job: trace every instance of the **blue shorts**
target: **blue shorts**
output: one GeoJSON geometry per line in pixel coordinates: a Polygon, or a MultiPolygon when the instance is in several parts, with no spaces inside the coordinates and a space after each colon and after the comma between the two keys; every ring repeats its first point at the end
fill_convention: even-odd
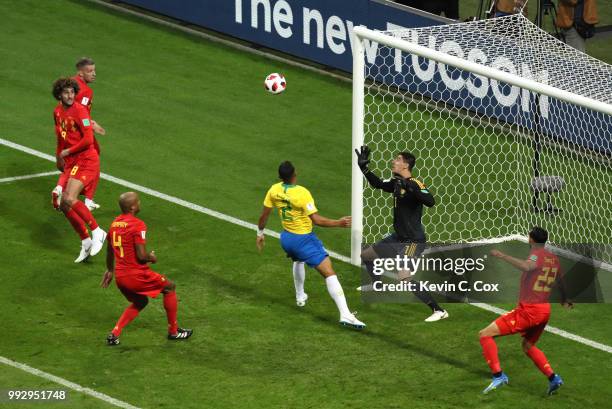
{"type": "Polygon", "coordinates": [[[317,267],[328,255],[321,242],[313,232],[306,234],[298,234],[282,231],[280,238],[282,247],[289,257],[296,261],[304,262],[310,267],[317,267]]]}

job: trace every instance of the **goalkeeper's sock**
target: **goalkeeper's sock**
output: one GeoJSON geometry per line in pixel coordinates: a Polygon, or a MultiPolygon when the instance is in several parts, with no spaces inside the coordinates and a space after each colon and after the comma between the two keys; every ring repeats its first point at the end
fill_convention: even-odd
{"type": "Polygon", "coordinates": [[[325,279],[328,291],[330,295],[336,304],[339,311],[341,317],[352,315],[348,307],[342,287],[336,275],[332,275],[325,279]]]}
{"type": "Polygon", "coordinates": [[[372,284],[378,281],[381,281],[381,276],[379,275],[374,274],[374,265],[373,261],[364,261],[363,263],[370,278],[372,284]]]}
{"type": "Polygon", "coordinates": [[[305,273],[306,275],[305,269],[304,262],[295,261],[293,264],[293,275],[296,294],[296,299],[300,299],[304,298],[304,291],[305,273]]]}

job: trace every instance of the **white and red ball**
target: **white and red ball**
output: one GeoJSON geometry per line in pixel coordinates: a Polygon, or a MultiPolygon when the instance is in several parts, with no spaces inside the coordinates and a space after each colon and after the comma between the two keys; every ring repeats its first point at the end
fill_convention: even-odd
{"type": "Polygon", "coordinates": [[[265,88],[267,91],[273,94],[279,94],[283,92],[286,88],[286,82],[285,78],[282,74],[274,73],[270,73],[266,78],[264,82],[265,88]]]}

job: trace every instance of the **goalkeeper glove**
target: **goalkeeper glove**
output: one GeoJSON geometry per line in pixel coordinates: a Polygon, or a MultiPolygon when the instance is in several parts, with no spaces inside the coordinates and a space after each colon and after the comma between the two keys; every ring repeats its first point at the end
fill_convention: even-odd
{"type": "Polygon", "coordinates": [[[370,150],[366,145],[362,145],[360,149],[361,150],[355,149],[355,153],[357,154],[357,163],[362,172],[365,173],[368,171],[368,165],[370,161],[370,150]]]}

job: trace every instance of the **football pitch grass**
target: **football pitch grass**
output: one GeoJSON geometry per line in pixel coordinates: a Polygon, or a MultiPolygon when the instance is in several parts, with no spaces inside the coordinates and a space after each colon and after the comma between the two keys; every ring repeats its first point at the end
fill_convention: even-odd
{"type": "MultiPolygon", "coordinates": [[[[140,407],[341,408],[345,407],[404,408],[505,407],[514,406],[546,408],[606,407],[612,398],[607,375],[612,369],[612,355],[546,332],[538,344],[567,383],[556,397],[545,398],[546,380],[520,350],[519,336],[497,339],[502,363],[511,385],[488,396],[479,395],[490,379],[476,333],[497,316],[464,304],[446,304],[451,319],[430,325],[423,324],[428,308],[418,304],[362,304],[355,288],[359,283],[359,269],[333,260],[351,306],[369,326],[363,333],[339,328],[335,308],[319,275],[311,269],[307,273],[308,307],[296,308],[290,266],[276,239],[268,237],[264,253],[255,251],[255,232],[143,194],[141,218],[149,225],[148,247],[155,250],[160,260],[153,268],[177,282],[180,324],[195,329],[194,337],[186,343],[170,343],[164,338],[166,325],[161,300],[154,300],[123,333],[121,346],[108,349],[103,340],[127,303],[114,286],[104,291],[98,287],[105,266],[102,253],[83,265],[74,265],[79,243],[66,220],[49,206],[49,193],[57,177],[51,176],[0,184],[3,268],[0,295],[5,336],[0,344],[0,355],[53,374],[140,407]]],[[[265,190],[275,181],[277,163],[290,158],[298,168],[299,182],[311,190],[323,215],[336,218],[350,213],[350,85],[322,76],[237,51],[93,7],[89,3],[24,1],[11,7],[2,2],[0,13],[11,16],[0,28],[0,49],[6,62],[0,66],[2,138],[51,154],[55,144],[52,132],[50,83],[58,76],[72,73],[75,58],[91,54],[98,63],[93,115],[108,131],[102,138],[102,171],[250,222],[256,222],[265,190]],[[267,96],[260,85],[267,72],[282,71],[290,83],[286,93],[278,97],[267,96]],[[74,41],[74,33],[92,33],[74,41]]],[[[551,325],[608,345],[612,336],[612,326],[606,318],[611,306],[584,304],[569,312],[553,305],[551,325]]],[[[52,163],[0,145],[0,179],[54,170],[52,163]]],[[[107,227],[118,212],[115,200],[125,187],[102,180],[95,199],[104,206],[94,213],[101,225],[107,227]]],[[[47,381],[5,365],[0,368],[0,388],[60,388],[47,381]]],[[[349,230],[319,228],[316,232],[330,250],[348,254],[349,230]]],[[[107,403],[70,391],[70,401],[49,407],[97,408],[110,407],[107,403]]],[[[523,244],[509,243],[501,246],[516,255],[526,250],[523,244]]],[[[514,273],[499,263],[499,275],[514,273]]],[[[276,216],[267,227],[280,230],[276,216]]]]}

